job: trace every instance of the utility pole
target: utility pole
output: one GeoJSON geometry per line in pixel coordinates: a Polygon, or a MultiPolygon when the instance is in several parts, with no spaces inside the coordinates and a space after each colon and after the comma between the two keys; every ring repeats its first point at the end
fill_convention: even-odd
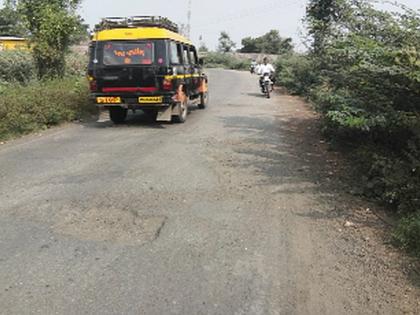
{"type": "Polygon", "coordinates": [[[192,8],[192,0],[188,0],[188,6],[187,21],[187,25],[186,34],[188,38],[190,38],[191,32],[191,24],[192,8]]]}

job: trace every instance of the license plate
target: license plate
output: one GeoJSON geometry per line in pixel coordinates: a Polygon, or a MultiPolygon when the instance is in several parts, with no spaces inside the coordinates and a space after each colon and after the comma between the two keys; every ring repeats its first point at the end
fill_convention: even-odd
{"type": "Polygon", "coordinates": [[[139,103],[144,104],[159,104],[163,102],[163,97],[161,96],[157,97],[139,97],[139,103]]]}
{"type": "Polygon", "coordinates": [[[121,101],[122,103],[121,97],[97,97],[96,100],[97,104],[121,104],[121,101]]]}

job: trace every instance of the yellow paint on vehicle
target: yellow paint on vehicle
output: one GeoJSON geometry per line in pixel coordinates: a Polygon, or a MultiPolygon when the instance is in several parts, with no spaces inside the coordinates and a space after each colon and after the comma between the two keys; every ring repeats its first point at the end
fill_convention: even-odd
{"type": "Polygon", "coordinates": [[[139,103],[144,104],[159,104],[163,102],[163,97],[161,96],[157,97],[139,97],[139,103]]]}
{"type": "Polygon", "coordinates": [[[122,100],[121,97],[97,97],[96,100],[97,103],[100,104],[121,104],[122,100]]]}
{"type": "Polygon", "coordinates": [[[168,75],[164,77],[167,80],[179,79],[190,78],[197,78],[201,76],[198,74],[184,74],[186,75],[182,74],[184,75],[168,75]]]}
{"type": "Polygon", "coordinates": [[[187,44],[192,45],[191,41],[179,34],[166,29],[155,27],[142,27],[140,28],[119,28],[100,31],[93,35],[93,40],[96,41],[127,40],[135,40],[158,39],[169,39],[173,40],[187,44]]]}

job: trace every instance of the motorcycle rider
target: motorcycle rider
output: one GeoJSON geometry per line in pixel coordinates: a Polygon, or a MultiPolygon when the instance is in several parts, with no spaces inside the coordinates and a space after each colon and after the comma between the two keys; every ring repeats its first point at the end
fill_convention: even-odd
{"type": "Polygon", "coordinates": [[[256,71],[258,67],[258,65],[256,61],[257,60],[252,59],[250,69],[251,74],[254,74],[256,71]]]}
{"type": "Polygon", "coordinates": [[[258,66],[258,72],[257,72],[260,76],[260,84],[262,88],[263,86],[263,77],[265,74],[269,74],[272,82],[275,83],[274,75],[275,71],[275,69],[272,64],[269,63],[267,57],[264,57],[263,62],[263,63],[258,66]]]}

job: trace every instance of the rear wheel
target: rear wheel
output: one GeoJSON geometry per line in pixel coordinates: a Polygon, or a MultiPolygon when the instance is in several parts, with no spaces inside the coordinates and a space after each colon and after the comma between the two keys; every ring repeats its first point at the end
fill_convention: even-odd
{"type": "Polygon", "coordinates": [[[158,114],[158,110],[152,109],[148,110],[143,110],[145,114],[150,121],[155,122],[157,119],[158,114]]]}
{"type": "Polygon", "coordinates": [[[265,93],[267,98],[270,98],[271,97],[270,92],[270,87],[269,83],[266,83],[265,86],[265,93]]]}
{"type": "Polygon", "coordinates": [[[203,93],[201,93],[200,96],[200,103],[198,104],[198,108],[200,109],[204,109],[208,107],[209,97],[209,93],[207,92],[203,93]]]}
{"type": "Polygon", "coordinates": [[[128,110],[120,107],[112,107],[109,109],[110,117],[111,121],[115,124],[121,124],[125,122],[127,115],[128,110]]]}

